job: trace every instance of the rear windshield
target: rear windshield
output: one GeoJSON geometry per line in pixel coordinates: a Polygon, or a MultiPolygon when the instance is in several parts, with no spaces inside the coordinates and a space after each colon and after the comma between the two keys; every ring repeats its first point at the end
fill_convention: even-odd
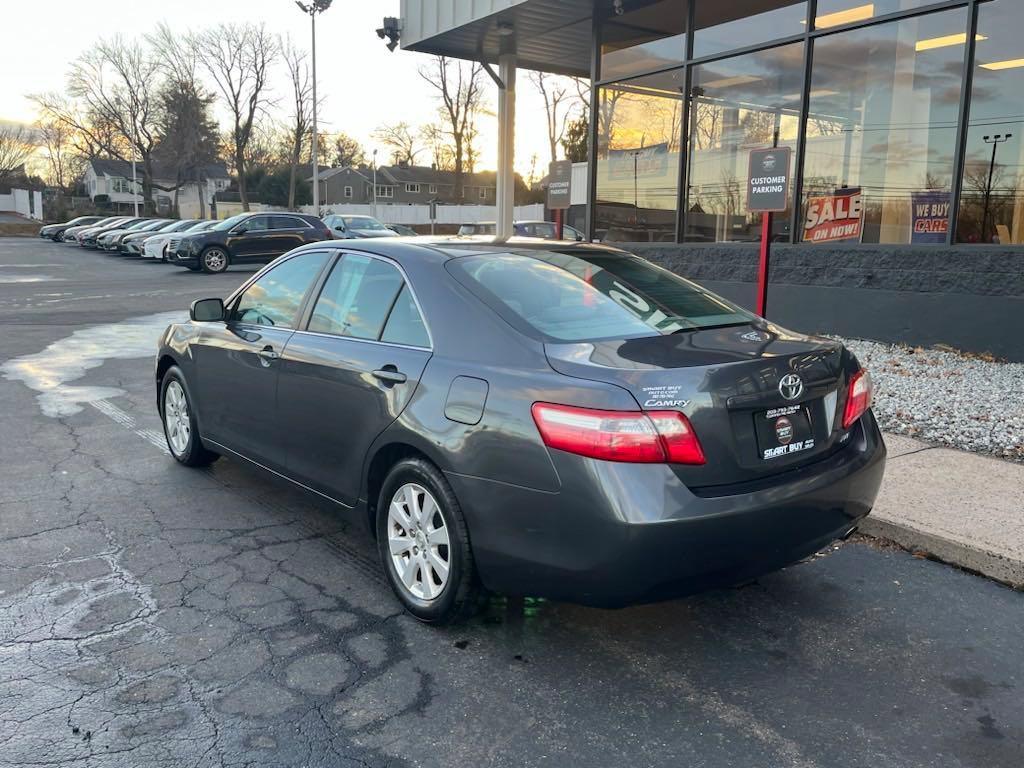
{"type": "Polygon", "coordinates": [[[634,255],[599,252],[564,252],[537,251],[467,256],[450,261],[447,266],[454,276],[509,322],[527,334],[553,342],[578,342],[663,335],[692,330],[749,323],[754,316],[733,304],[668,271],[634,255]]]}

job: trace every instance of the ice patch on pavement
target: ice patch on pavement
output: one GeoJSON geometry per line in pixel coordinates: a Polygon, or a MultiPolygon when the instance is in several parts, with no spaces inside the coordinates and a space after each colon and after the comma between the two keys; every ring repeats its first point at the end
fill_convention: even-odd
{"type": "Polygon", "coordinates": [[[76,330],[72,335],[54,342],[40,352],[12,359],[0,366],[0,371],[5,379],[22,382],[39,393],[37,399],[44,415],[57,418],[81,412],[84,405],[124,394],[124,390],[113,387],[89,386],[75,386],[70,383],[80,379],[90,370],[98,367],[108,360],[154,357],[159,336],[170,323],[182,322],[188,318],[180,312],[174,311],[76,330]]]}
{"type": "Polygon", "coordinates": [[[32,274],[6,275],[0,274],[0,283],[25,283],[48,282],[59,281],[63,279],[55,278],[45,275],[32,274]]]}

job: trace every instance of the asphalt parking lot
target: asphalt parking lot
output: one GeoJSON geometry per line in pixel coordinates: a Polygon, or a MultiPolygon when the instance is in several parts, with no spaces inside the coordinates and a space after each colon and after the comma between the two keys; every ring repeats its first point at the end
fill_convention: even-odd
{"type": "Polygon", "coordinates": [[[537,601],[494,599],[485,613],[465,626],[441,629],[424,627],[402,613],[378,569],[374,547],[360,525],[314,497],[227,459],[202,472],[181,468],[167,455],[156,414],[152,357],[156,336],[197,297],[227,295],[254,267],[212,276],[31,239],[0,238],[0,761],[0,765],[176,766],[773,766],[876,768],[923,766],[1014,768],[1024,765],[1024,595],[969,574],[892,549],[852,541],[749,586],[668,603],[611,612],[537,601]]]}

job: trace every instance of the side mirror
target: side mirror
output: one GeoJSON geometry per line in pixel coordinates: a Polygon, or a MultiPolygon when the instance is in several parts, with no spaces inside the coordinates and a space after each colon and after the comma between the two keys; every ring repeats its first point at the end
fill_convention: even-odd
{"type": "Polygon", "coordinates": [[[198,322],[210,322],[223,321],[225,318],[225,307],[222,299],[218,298],[208,298],[194,301],[191,305],[190,310],[190,320],[198,322]]]}

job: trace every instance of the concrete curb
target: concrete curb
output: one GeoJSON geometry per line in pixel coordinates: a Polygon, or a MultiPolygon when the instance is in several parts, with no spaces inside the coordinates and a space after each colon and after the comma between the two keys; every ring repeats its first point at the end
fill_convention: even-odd
{"type": "Polygon", "coordinates": [[[933,558],[1000,582],[1018,590],[1024,590],[1024,561],[1008,558],[940,535],[917,529],[904,523],[896,523],[885,519],[869,516],[860,523],[857,532],[869,537],[891,541],[912,552],[922,552],[933,558]]]}
{"type": "Polygon", "coordinates": [[[872,514],[859,525],[859,532],[867,536],[890,541],[903,548],[993,579],[1017,589],[1024,589],[1024,465],[964,451],[934,446],[903,436],[887,434],[884,438],[890,453],[886,473],[872,514]]]}

